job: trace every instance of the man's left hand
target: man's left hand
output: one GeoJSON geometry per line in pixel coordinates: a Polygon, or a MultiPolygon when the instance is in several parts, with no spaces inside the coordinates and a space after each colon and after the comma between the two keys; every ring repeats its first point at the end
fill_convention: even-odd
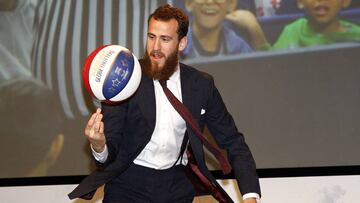
{"type": "Polygon", "coordinates": [[[243,200],[243,203],[257,203],[256,198],[247,198],[243,200]]]}

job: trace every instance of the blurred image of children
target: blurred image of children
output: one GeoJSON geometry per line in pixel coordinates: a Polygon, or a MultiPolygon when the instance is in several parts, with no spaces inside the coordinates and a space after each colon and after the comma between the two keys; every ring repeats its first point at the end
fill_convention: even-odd
{"type": "Polygon", "coordinates": [[[245,53],[251,52],[259,47],[259,44],[263,44],[264,37],[261,29],[254,15],[250,11],[242,10],[237,10],[237,0],[186,0],[185,3],[186,10],[191,14],[192,18],[188,36],[188,44],[182,55],[185,58],[192,58],[198,56],[204,56],[225,55],[245,53]],[[248,42],[234,30],[234,27],[231,27],[229,23],[225,23],[226,20],[234,23],[236,28],[241,27],[249,33],[250,38],[250,42],[248,42]],[[255,34],[261,33],[260,37],[255,34]]]}
{"type": "Polygon", "coordinates": [[[346,8],[351,2],[351,0],[298,0],[298,6],[306,12],[306,16],[298,19],[285,27],[283,31],[273,47],[275,49],[304,47],[318,45],[324,45],[342,42],[349,42],[360,41],[360,26],[348,21],[340,19],[339,15],[342,8],[346,8]]]}

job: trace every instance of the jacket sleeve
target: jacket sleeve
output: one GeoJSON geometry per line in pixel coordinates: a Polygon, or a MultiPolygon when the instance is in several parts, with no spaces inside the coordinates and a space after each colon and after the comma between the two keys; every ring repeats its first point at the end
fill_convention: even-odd
{"type": "Polygon", "coordinates": [[[105,163],[101,163],[97,162],[97,166],[104,167],[110,164],[115,159],[117,154],[118,154],[119,146],[123,137],[124,125],[127,115],[127,110],[128,104],[125,102],[117,104],[113,105],[109,104],[102,104],[102,112],[104,116],[103,118],[105,135],[106,139],[106,144],[109,152],[108,157],[105,163]]]}
{"type": "Polygon", "coordinates": [[[226,150],[228,154],[228,158],[231,165],[240,190],[242,194],[251,193],[256,193],[260,195],[260,188],[258,176],[256,172],[256,167],[254,159],[248,146],[245,141],[243,134],[239,132],[232,117],[227,110],[219,92],[215,86],[214,81],[210,80],[207,93],[206,110],[206,125],[217,143],[221,148],[226,150]]]}

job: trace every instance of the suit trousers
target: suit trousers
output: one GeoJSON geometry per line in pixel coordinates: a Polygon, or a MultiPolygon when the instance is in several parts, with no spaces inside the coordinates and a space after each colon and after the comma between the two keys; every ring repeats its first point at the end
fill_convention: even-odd
{"type": "Polygon", "coordinates": [[[119,176],[105,185],[103,203],[175,203],[191,203],[196,193],[192,184],[185,174],[185,166],[181,165],[177,165],[165,170],[158,170],[134,164],[131,164],[130,167],[119,176]]]}

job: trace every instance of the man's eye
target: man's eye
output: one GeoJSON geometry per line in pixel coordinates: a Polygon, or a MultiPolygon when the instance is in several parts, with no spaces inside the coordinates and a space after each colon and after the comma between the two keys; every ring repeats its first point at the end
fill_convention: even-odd
{"type": "Polygon", "coordinates": [[[165,37],[161,39],[165,42],[169,42],[171,39],[172,38],[165,37]]]}

